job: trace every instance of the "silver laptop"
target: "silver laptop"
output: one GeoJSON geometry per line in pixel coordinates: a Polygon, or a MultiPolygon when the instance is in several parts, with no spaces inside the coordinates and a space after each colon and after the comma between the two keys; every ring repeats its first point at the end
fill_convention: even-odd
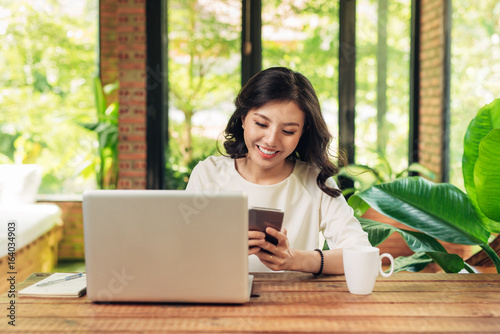
{"type": "Polygon", "coordinates": [[[88,299],[98,302],[174,302],[197,303],[243,303],[249,300],[252,279],[248,274],[248,220],[247,197],[245,193],[235,192],[206,193],[177,190],[94,190],[83,193],[84,241],[88,299]]]}

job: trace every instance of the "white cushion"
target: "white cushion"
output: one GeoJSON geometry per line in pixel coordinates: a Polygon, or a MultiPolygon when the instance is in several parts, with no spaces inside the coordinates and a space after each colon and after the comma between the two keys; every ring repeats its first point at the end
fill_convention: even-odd
{"type": "Polygon", "coordinates": [[[35,203],[42,177],[42,167],[34,164],[0,164],[0,203],[4,204],[13,203],[35,203]]]}
{"type": "Polygon", "coordinates": [[[51,203],[29,204],[0,204],[0,258],[8,254],[8,230],[9,222],[15,222],[15,228],[12,229],[16,237],[15,241],[17,250],[33,241],[50,230],[56,225],[62,223],[62,210],[56,205],[51,203]]]}

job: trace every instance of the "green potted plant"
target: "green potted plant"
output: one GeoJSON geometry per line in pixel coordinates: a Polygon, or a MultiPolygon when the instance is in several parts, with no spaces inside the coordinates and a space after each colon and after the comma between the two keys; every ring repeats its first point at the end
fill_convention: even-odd
{"type": "Polygon", "coordinates": [[[494,263],[496,269],[500,274],[500,259],[494,250],[488,244],[492,233],[500,233],[500,155],[495,151],[500,145],[500,98],[478,110],[475,118],[471,121],[464,139],[463,172],[466,194],[451,184],[438,184],[420,177],[408,177],[385,183],[373,185],[368,189],[354,195],[349,199],[349,203],[358,210],[367,205],[389,217],[417,231],[411,231],[360,218],[364,229],[369,233],[372,244],[376,246],[396,231],[400,234],[414,253],[411,257],[398,258],[398,270],[419,271],[431,262],[436,262],[445,272],[457,272],[463,269],[474,272],[458,255],[448,253],[437,240],[464,245],[479,245],[494,263]]]}
{"type": "MultiPolygon", "coordinates": [[[[369,165],[353,164],[343,167],[337,177],[347,178],[353,181],[354,187],[343,189],[343,194],[347,199],[354,194],[358,193],[367,189],[374,185],[389,182],[406,177],[412,172],[418,173],[433,181],[437,176],[426,167],[418,163],[413,163],[403,170],[398,172],[393,169],[386,156],[381,152],[377,150],[370,150],[373,155],[369,165]]],[[[412,255],[414,253],[408,246],[404,239],[398,233],[394,233],[378,245],[381,252],[386,252],[391,254],[395,257],[412,255]]],[[[393,219],[369,207],[367,203],[358,200],[357,205],[352,205],[355,210],[356,216],[387,224],[397,228],[404,228],[404,225],[393,219]]],[[[463,246],[460,246],[459,254],[463,254],[469,250],[463,246]]],[[[451,247],[447,244],[447,248],[451,247]]]]}
{"type": "Polygon", "coordinates": [[[118,175],[118,132],[119,102],[108,103],[106,97],[118,88],[118,82],[106,85],[103,87],[99,77],[94,78],[95,97],[97,120],[95,123],[79,123],[79,125],[95,133],[98,141],[98,154],[93,158],[88,160],[87,166],[83,169],[82,173],[95,173],[97,185],[99,189],[115,189],[117,185],[118,175]]]}
{"type": "Polygon", "coordinates": [[[372,164],[368,165],[356,164],[352,164],[341,168],[339,173],[336,178],[342,177],[350,179],[353,181],[355,187],[343,189],[343,195],[346,197],[353,194],[367,189],[373,185],[391,181],[408,176],[411,172],[418,173],[433,181],[436,177],[436,174],[424,166],[418,163],[413,163],[403,170],[398,172],[393,169],[386,156],[381,152],[377,150],[371,150],[367,150],[372,153],[375,157],[372,164]]]}

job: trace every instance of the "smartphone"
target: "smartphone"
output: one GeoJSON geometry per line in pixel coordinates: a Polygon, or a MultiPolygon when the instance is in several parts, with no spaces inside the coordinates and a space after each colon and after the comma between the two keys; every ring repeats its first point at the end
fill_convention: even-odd
{"type": "MultiPolygon", "coordinates": [[[[267,227],[271,227],[279,231],[281,230],[283,221],[284,214],[283,210],[270,208],[260,207],[250,207],[249,210],[249,230],[254,231],[260,231],[265,232],[267,227]]],[[[275,245],[278,245],[278,240],[274,237],[266,233],[265,240],[275,245]]]]}

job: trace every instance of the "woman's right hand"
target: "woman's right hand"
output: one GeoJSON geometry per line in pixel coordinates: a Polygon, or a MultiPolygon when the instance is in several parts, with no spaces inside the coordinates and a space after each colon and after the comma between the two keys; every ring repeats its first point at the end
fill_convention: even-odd
{"type": "Polygon", "coordinates": [[[248,231],[248,244],[249,248],[248,255],[250,255],[255,254],[261,250],[261,246],[265,241],[265,234],[264,232],[256,231],[248,231]]]}

